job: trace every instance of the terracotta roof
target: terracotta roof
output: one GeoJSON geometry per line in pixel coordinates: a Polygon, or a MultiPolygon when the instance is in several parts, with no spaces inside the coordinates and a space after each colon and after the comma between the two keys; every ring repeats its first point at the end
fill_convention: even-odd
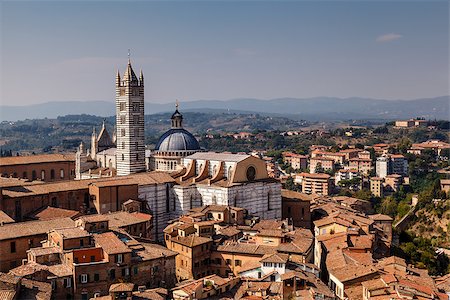
{"type": "Polygon", "coordinates": [[[401,266],[406,267],[407,265],[405,260],[404,259],[397,256],[392,256],[384,258],[379,261],[379,264],[383,265],[383,266],[391,264],[397,264],[401,266]]]}
{"type": "Polygon", "coordinates": [[[262,256],[266,254],[275,253],[276,251],[276,247],[264,245],[251,244],[243,243],[227,243],[223,245],[219,245],[217,248],[217,251],[222,252],[228,252],[235,253],[248,254],[262,256]]]}
{"type": "Polygon", "coordinates": [[[10,177],[4,177],[0,176],[0,187],[4,188],[9,187],[25,186],[28,185],[43,184],[44,182],[42,181],[29,181],[25,179],[14,178],[10,177]]]}
{"type": "Polygon", "coordinates": [[[132,283],[115,283],[117,284],[112,284],[109,289],[110,292],[130,292],[133,290],[134,286],[134,284],[132,283]]]}
{"type": "Polygon", "coordinates": [[[351,223],[345,220],[338,217],[330,216],[331,217],[326,217],[313,222],[316,227],[321,227],[326,225],[335,224],[333,223],[339,224],[346,227],[351,227],[352,225],[351,223]]]}
{"type": "Polygon", "coordinates": [[[63,264],[55,264],[57,265],[52,265],[48,266],[48,270],[53,274],[59,277],[63,277],[72,276],[73,274],[72,268],[67,265],[63,264]]]}
{"type": "Polygon", "coordinates": [[[94,234],[94,238],[96,245],[102,248],[105,253],[109,254],[116,254],[132,252],[132,250],[127,247],[113,232],[105,232],[107,233],[98,234],[94,234]]]}
{"type": "Polygon", "coordinates": [[[328,270],[330,274],[337,278],[340,282],[344,283],[348,281],[367,276],[372,274],[376,274],[378,272],[377,271],[374,267],[370,266],[358,265],[352,265],[350,264],[343,267],[328,270]]]}
{"type": "Polygon", "coordinates": [[[283,189],[282,188],[281,193],[282,197],[301,201],[311,201],[313,197],[311,195],[294,191],[283,189]]]}
{"type": "Polygon", "coordinates": [[[179,244],[190,247],[193,247],[201,245],[212,241],[212,239],[210,238],[202,237],[200,236],[190,235],[186,237],[177,236],[176,238],[170,240],[172,241],[179,244]]]}
{"type": "Polygon", "coordinates": [[[90,184],[98,186],[110,186],[127,184],[149,185],[174,182],[175,181],[169,174],[162,172],[155,171],[151,172],[139,173],[126,176],[103,178],[80,180],[62,181],[50,183],[45,183],[14,187],[4,188],[2,191],[4,195],[11,197],[20,197],[28,195],[34,195],[47,194],[55,192],[77,190],[84,189],[88,189],[90,184]]]}
{"type": "MultiPolygon", "coordinates": [[[[21,279],[11,274],[4,273],[0,272],[0,282],[8,283],[10,284],[14,284],[14,285],[19,283],[21,279]]],[[[1,297],[0,299],[2,299],[1,297]]]]}
{"type": "Polygon", "coordinates": [[[227,226],[229,227],[222,228],[219,230],[217,231],[221,234],[225,236],[231,237],[237,235],[238,235],[242,232],[239,230],[234,226],[227,226]]]}
{"type": "Polygon", "coordinates": [[[21,265],[15,268],[10,270],[9,273],[18,276],[22,277],[26,276],[31,275],[39,271],[48,271],[48,266],[46,265],[42,265],[38,263],[34,262],[28,262],[27,264],[21,265]]]}
{"type": "Polygon", "coordinates": [[[165,257],[175,256],[179,253],[172,251],[163,246],[157,244],[147,243],[142,243],[140,244],[144,247],[141,251],[137,251],[136,254],[144,260],[150,260],[157,259],[165,257]]]}
{"type": "Polygon", "coordinates": [[[58,228],[62,226],[75,226],[75,222],[69,218],[61,218],[57,219],[38,221],[23,222],[7,224],[1,227],[0,228],[0,240],[4,240],[11,239],[28,236],[32,236],[44,234],[53,229],[58,228]]]}
{"type": "Polygon", "coordinates": [[[105,214],[103,215],[109,222],[109,227],[112,228],[116,227],[118,228],[137,224],[145,222],[148,222],[152,220],[152,216],[149,214],[147,214],[139,212],[135,212],[131,213],[123,211],[117,211],[119,212],[114,212],[109,214],[105,214]]]}
{"type": "Polygon", "coordinates": [[[308,173],[301,173],[296,176],[300,176],[305,178],[314,179],[329,179],[331,176],[327,174],[321,173],[312,173],[314,174],[308,173]]]}
{"type": "Polygon", "coordinates": [[[29,252],[35,256],[39,256],[51,254],[56,253],[61,253],[61,248],[56,246],[51,246],[53,247],[42,247],[32,248],[29,250],[27,251],[29,252]]]}
{"type": "Polygon", "coordinates": [[[393,220],[390,216],[382,214],[377,214],[373,215],[369,215],[368,217],[376,221],[393,221],[393,220]]]}
{"type": "Polygon", "coordinates": [[[0,290],[0,299],[5,300],[12,300],[16,299],[16,291],[14,290],[0,290]]]}
{"type": "Polygon", "coordinates": [[[0,224],[4,224],[13,223],[16,221],[13,219],[3,211],[1,209],[0,212],[0,224]]]}
{"type": "Polygon", "coordinates": [[[106,216],[107,215],[99,214],[93,214],[91,215],[85,215],[78,218],[77,220],[81,220],[86,222],[89,223],[105,222],[109,220],[108,219],[106,216]]]}
{"type": "Polygon", "coordinates": [[[283,227],[284,222],[280,220],[270,219],[264,219],[262,220],[261,220],[253,226],[253,230],[273,229],[281,228],[282,225],[283,227]]]}
{"type": "Polygon", "coordinates": [[[28,216],[41,220],[49,220],[53,219],[58,218],[68,217],[73,219],[81,214],[79,211],[65,209],[54,207],[49,206],[42,208],[30,215],[28,216]]]}
{"type": "Polygon", "coordinates": [[[280,253],[272,253],[274,254],[269,254],[263,257],[260,261],[260,262],[279,263],[285,263],[288,261],[289,255],[280,253]]]}
{"type": "Polygon", "coordinates": [[[260,236],[276,237],[281,238],[285,236],[285,234],[281,229],[260,229],[258,233],[255,235],[260,236]]]}
{"type": "Polygon", "coordinates": [[[75,162],[75,154],[40,154],[38,155],[22,156],[0,157],[0,165],[4,166],[15,165],[29,164],[40,163],[59,162],[66,161],[75,162]]]}
{"type": "Polygon", "coordinates": [[[90,235],[90,233],[85,230],[84,230],[79,227],[75,227],[71,228],[59,228],[52,230],[57,233],[64,239],[71,239],[78,238],[89,237],[90,235]]]}

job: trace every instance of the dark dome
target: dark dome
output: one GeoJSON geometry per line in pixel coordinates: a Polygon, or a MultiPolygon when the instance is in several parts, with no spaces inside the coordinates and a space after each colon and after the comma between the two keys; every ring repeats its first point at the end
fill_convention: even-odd
{"type": "Polygon", "coordinates": [[[199,144],[195,137],[189,132],[182,128],[173,128],[164,133],[160,138],[155,148],[156,151],[174,151],[195,150],[200,150],[199,144]]]}

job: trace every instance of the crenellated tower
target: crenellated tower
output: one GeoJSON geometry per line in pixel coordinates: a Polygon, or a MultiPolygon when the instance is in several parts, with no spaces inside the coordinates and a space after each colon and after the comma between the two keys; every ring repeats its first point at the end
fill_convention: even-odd
{"type": "Polygon", "coordinates": [[[122,78],[118,70],[116,78],[116,155],[117,175],[128,175],[134,173],[146,171],[145,160],[145,146],[144,123],[144,78],[141,70],[139,80],[133,70],[129,58],[126,70],[122,78]]]}

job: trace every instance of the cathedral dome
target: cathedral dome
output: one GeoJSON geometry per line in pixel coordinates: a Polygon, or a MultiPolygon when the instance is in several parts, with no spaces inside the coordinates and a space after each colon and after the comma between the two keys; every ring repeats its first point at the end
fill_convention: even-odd
{"type": "Polygon", "coordinates": [[[195,137],[189,132],[182,128],[172,128],[163,134],[156,145],[155,150],[158,151],[191,151],[200,150],[199,144],[195,137]]]}

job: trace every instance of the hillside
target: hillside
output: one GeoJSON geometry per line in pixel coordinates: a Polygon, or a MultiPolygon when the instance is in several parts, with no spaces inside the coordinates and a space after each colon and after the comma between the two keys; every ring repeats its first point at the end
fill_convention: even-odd
{"type": "MultiPolygon", "coordinates": [[[[448,119],[450,114],[450,96],[409,100],[387,100],[363,98],[350,98],[320,97],[303,99],[297,98],[281,98],[268,100],[254,99],[235,99],[223,101],[215,100],[202,100],[182,102],[182,112],[203,112],[216,113],[227,112],[268,114],[272,116],[284,116],[297,119],[316,120],[327,120],[325,121],[352,119],[358,120],[363,119],[377,119],[390,120],[400,118],[423,117],[427,119],[448,119]]],[[[113,101],[74,101],[70,102],[51,102],[26,106],[18,106],[4,105],[0,106],[0,114],[1,120],[15,121],[19,120],[41,118],[55,118],[59,116],[70,114],[88,114],[100,116],[110,116],[115,114],[115,109],[113,101]]],[[[173,111],[175,103],[162,104],[151,102],[145,102],[145,111],[149,114],[155,114],[173,111]]]]}
{"type": "MultiPolygon", "coordinates": [[[[37,119],[14,122],[0,122],[0,144],[3,150],[10,150],[14,151],[21,150],[40,152],[45,151],[50,151],[52,147],[57,147],[61,150],[72,150],[79,145],[81,141],[90,144],[90,137],[94,126],[99,132],[103,119],[109,132],[113,134],[115,123],[115,117],[104,118],[90,115],[69,115],[51,119],[37,119]]],[[[299,129],[310,124],[304,121],[298,121],[282,117],[273,117],[256,114],[212,113],[201,113],[185,112],[184,117],[184,127],[199,137],[207,133],[248,131],[252,132],[264,130],[280,130],[299,129]]],[[[156,143],[158,137],[164,132],[170,128],[170,112],[145,116],[146,143],[150,145],[156,143]]]]}

